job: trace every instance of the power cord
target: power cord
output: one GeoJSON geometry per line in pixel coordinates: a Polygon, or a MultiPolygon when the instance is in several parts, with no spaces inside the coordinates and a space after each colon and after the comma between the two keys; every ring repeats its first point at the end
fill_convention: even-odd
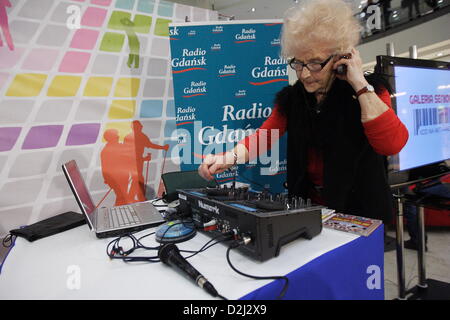
{"type": "Polygon", "coordinates": [[[277,296],[277,300],[282,300],[285,295],[287,291],[289,284],[289,279],[285,276],[260,276],[250,275],[243,272],[237,269],[231,262],[230,258],[230,254],[231,250],[237,248],[243,244],[243,242],[233,241],[230,245],[227,250],[226,255],[227,261],[229,265],[234,271],[243,276],[257,280],[283,280],[286,282],[285,283],[278,297],[277,296]]]}

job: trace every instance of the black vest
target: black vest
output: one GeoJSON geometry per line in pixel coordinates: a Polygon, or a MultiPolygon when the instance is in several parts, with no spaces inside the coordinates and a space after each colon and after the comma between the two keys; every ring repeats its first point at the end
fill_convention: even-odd
{"type": "Polygon", "coordinates": [[[322,152],[323,158],[323,187],[322,196],[327,206],[339,212],[383,220],[388,223],[392,216],[392,194],[387,182],[386,157],[376,153],[370,145],[365,135],[361,120],[361,112],[358,100],[354,98],[355,92],[347,82],[336,79],[323,103],[317,105],[313,94],[308,94],[299,80],[294,86],[287,86],[278,93],[275,102],[287,118],[288,143],[287,148],[287,183],[289,195],[307,198],[309,191],[312,186],[307,174],[307,156],[308,148],[312,147],[322,152]]]}

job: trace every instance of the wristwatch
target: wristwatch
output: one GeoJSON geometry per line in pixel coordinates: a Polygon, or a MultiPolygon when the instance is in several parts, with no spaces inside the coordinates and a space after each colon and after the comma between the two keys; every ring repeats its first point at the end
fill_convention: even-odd
{"type": "Polygon", "coordinates": [[[357,98],[361,95],[367,92],[375,92],[375,90],[373,86],[369,84],[358,91],[356,92],[356,96],[357,98]]]}

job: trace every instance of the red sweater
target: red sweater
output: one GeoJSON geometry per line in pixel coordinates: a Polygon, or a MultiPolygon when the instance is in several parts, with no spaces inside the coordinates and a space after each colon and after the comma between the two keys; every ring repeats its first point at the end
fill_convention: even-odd
{"type": "MultiPolygon", "coordinates": [[[[408,132],[406,128],[391,108],[391,101],[389,93],[385,88],[376,92],[380,99],[390,108],[378,117],[363,124],[365,134],[370,144],[377,153],[388,156],[396,154],[401,150],[408,140],[408,132]]],[[[287,119],[280,111],[276,104],[271,115],[253,135],[247,137],[240,142],[244,144],[248,150],[251,150],[248,145],[259,146],[259,139],[265,139],[267,147],[271,148],[270,141],[271,129],[278,129],[280,138],[285,133],[287,126],[287,119]],[[260,131],[264,129],[268,131],[260,131]]],[[[311,148],[308,153],[308,166],[307,170],[311,182],[319,186],[323,186],[323,162],[322,155],[318,150],[311,148]]],[[[258,153],[266,152],[262,148],[258,148],[258,153]]],[[[250,154],[250,159],[254,158],[257,154],[250,154]]]]}

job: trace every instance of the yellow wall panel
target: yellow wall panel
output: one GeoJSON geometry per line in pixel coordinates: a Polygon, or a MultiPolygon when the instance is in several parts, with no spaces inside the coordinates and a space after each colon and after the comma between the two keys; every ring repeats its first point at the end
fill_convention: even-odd
{"type": "Polygon", "coordinates": [[[81,82],[81,77],[77,76],[55,76],[48,90],[47,94],[48,96],[57,97],[75,96],[76,95],[81,82]]]}
{"type": "Polygon", "coordinates": [[[7,91],[6,96],[26,97],[30,97],[39,95],[39,94],[42,89],[47,78],[47,75],[43,74],[27,73],[23,73],[21,74],[17,74],[14,79],[7,91]]]}

